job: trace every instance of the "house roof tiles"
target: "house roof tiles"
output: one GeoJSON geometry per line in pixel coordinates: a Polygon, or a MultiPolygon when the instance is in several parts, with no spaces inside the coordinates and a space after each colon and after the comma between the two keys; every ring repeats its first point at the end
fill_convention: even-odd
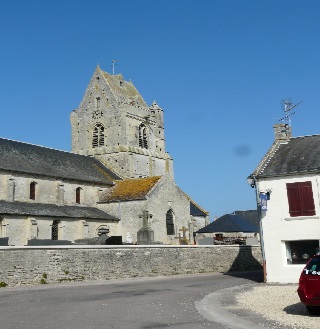
{"type": "Polygon", "coordinates": [[[263,177],[286,175],[303,173],[320,172],[320,135],[310,135],[312,136],[293,137],[286,143],[280,143],[276,141],[267,153],[255,170],[250,176],[263,177]]]}
{"type": "Polygon", "coordinates": [[[250,232],[255,233],[259,232],[259,227],[250,223],[244,218],[234,214],[226,214],[219,218],[214,221],[213,222],[197,231],[196,233],[204,233],[225,232],[250,232]]]}

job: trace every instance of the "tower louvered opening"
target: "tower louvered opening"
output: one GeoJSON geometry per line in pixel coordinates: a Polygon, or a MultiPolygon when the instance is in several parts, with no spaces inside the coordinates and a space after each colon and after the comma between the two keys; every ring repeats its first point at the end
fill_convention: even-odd
{"type": "Polygon", "coordinates": [[[103,142],[105,141],[104,134],[104,126],[101,124],[99,123],[95,125],[93,130],[92,147],[94,148],[102,146],[104,146],[105,143],[103,142]]]}
{"type": "Polygon", "coordinates": [[[143,124],[141,124],[139,128],[139,147],[145,148],[146,149],[148,148],[147,133],[147,129],[145,125],[143,124]]]}

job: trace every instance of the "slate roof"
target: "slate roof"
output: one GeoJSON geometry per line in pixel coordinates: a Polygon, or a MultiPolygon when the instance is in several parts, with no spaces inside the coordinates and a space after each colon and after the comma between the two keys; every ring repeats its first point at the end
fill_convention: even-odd
{"type": "Polygon", "coordinates": [[[8,202],[0,199],[0,215],[23,215],[36,216],[47,217],[70,218],[75,218],[79,219],[83,218],[88,219],[95,219],[112,220],[119,221],[119,219],[115,217],[110,215],[103,211],[99,209],[91,207],[61,205],[61,206],[53,204],[34,203],[24,202],[8,202]]]}
{"type": "Polygon", "coordinates": [[[113,185],[113,181],[120,178],[109,169],[102,165],[99,161],[92,157],[81,155],[71,153],[43,147],[26,143],[0,138],[0,170],[19,172],[23,173],[40,175],[62,179],[67,179],[86,182],[113,185]]]}
{"type": "Polygon", "coordinates": [[[151,177],[132,179],[128,179],[120,181],[116,181],[114,186],[101,197],[100,202],[110,202],[123,201],[138,200],[145,199],[150,190],[156,185],[159,180],[160,180],[161,176],[155,176],[151,177]]]}
{"type": "Polygon", "coordinates": [[[190,202],[190,215],[195,216],[205,217],[209,215],[209,212],[208,212],[201,207],[186,193],[182,191],[182,192],[190,202]]]}
{"type": "Polygon", "coordinates": [[[260,226],[260,221],[259,217],[258,212],[257,210],[247,210],[243,211],[234,211],[234,214],[239,216],[243,218],[248,222],[253,225],[255,225],[258,229],[260,226]]]}
{"type": "Polygon", "coordinates": [[[320,135],[310,135],[312,136],[293,137],[286,143],[275,142],[255,170],[250,176],[261,177],[267,177],[289,175],[295,174],[312,173],[320,172],[320,135]]]}
{"type": "Polygon", "coordinates": [[[257,233],[259,232],[259,228],[257,226],[250,223],[245,219],[237,215],[233,214],[226,214],[219,218],[214,221],[213,222],[197,231],[196,233],[203,233],[226,232],[246,232],[257,233]]]}
{"type": "Polygon", "coordinates": [[[205,217],[208,216],[208,212],[204,210],[196,203],[191,199],[190,200],[190,215],[195,216],[205,217]]]}

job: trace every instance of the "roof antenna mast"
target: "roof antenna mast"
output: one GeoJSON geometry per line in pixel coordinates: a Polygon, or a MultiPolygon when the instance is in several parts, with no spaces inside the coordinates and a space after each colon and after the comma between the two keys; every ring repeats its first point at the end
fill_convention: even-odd
{"type": "Polygon", "coordinates": [[[112,72],[113,76],[115,72],[115,67],[117,60],[112,60],[112,72]]]}
{"type": "Polygon", "coordinates": [[[282,108],[284,112],[285,116],[278,121],[282,121],[286,126],[291,127],[291,116],[296,113],[294,112],[290,112],[304,101],[301,101],[296,104],[293,104],[292,100],[290,99],[285,99],[281,101],[282,108]]]}

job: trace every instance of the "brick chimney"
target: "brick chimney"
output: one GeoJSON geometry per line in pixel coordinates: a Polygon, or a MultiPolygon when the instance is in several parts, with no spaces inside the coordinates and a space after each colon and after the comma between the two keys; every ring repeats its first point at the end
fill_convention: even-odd
{"type": "Polygon", "coordinates": [[[280,124],[276,124],[273,126],[274,130],[274,134],[275,140],[276,140],[284,142],[288,142],[292,136],[292,130],[291,126],[287,124],[282,123],[280,124]]]}

